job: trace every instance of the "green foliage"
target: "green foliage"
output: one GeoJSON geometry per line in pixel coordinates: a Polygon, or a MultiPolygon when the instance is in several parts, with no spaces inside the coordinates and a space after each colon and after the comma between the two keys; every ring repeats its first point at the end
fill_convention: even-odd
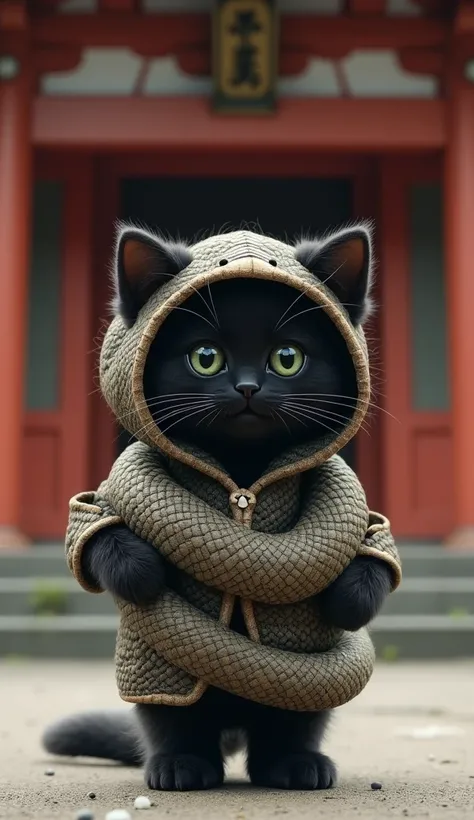
{"type": "Polygon", "coordinates": [[[464,607],[455,607],[451,609],[447,613],[450,618],[457,619],[466,617],[470,614],[468,609],[464,607]]]}
{"type": "Polygon", "coordinates": [[[382,648],[380,655],[383,660],[387,662],[393,662],[397,660],[399,655],[399,648],[395,645],[387,645],[382,648]]]}
{"type": "Polygon", "coordinates": [[[38,615],[57,615],[64,614],[67,610],[67,594],[61,585],[45,581],[38,581],[36,589],[32,593],[30,597],[30,606],[34,613],[38,615]]]}

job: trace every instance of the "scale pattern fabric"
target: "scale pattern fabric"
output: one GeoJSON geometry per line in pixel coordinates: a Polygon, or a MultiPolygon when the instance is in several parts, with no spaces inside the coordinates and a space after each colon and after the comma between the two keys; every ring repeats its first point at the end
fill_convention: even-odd
{"type": "Polygon", "coordinates": [[[81,552],[86,541],[99,529],[121,522],[156,547],[172,567],[170,584],[156,603],[143,609],[117,600],[120,622],[116,654],[117,682],[121,697],[127,701],[188,705],[198,700],[209,684],[257,702],[286,709],[313,711],[339,706],[356,696],[368,682],[374,666],[373,646],[366,629],[352,635],[324,624],[319,615],[318,596],[357,555],[372,555],[388,562],[396,589],[402,576],[398,554],[386,518],[368,509],[363,489],[354,473],[336,453],[354,436],[364,419],[371,394],[367,350],[361,329],[354,329],[334,296],[295,260],[293,248],[278,241],[243,231],[207,239],[192,248],[193,263],[151,297],[133,326],[127,329],[120,318],[114,319],[104,339],[101,355],[101,388],[114,414],[140,441],[126,449],[96,492],[82,493],[72,499],[65,548],[70,569],[84,587],[95,593],[81,573],[81,552]],[[143,394],[143,371],[151,343],[171,310],[208,283],[233,277],[257,278],[283,282],[308,296],[328,314],[345,339],[357,375],[358,403],[351,420],[341,433],[283,454],[250,488],[239,488],[221,466],[205,454],[164,436],[151,419],[143,394]],[[234,608],[240,604],[248,633],[245,637],[229,628],[234,608]],[[229,261],[225,267],[218,264],[223,256],[229,261]],[[277,268],[269,264],[268,259],[277,259],[277,268]]]}

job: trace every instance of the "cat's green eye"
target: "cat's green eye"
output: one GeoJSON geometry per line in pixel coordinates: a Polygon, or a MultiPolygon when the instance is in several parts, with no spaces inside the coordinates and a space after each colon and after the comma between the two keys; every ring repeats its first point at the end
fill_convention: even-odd
{"type": "Polygon", "coordinates": [[[202,376],[214,376],[223,370],[225,363],[225,358],[223,352],[218,348],[212,345],[200,345],[192,350],[188,357],[191,366],[195,372],[202,376]]]}
{"type": "Polygon", "coordinates": [[[279,376],[288,377],[296,375],[302,369],[305,359],[305,355],[301,349],[293,345],[278,347],[270,354],[269,364],[270,368],[279,376]]]}

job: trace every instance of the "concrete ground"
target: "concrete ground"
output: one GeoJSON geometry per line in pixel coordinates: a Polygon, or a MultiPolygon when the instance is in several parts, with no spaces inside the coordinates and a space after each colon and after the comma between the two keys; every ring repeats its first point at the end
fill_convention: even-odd
{"type": "Polygon", "coordinates": [[[176,794],[147,792],[140,771],[91,761],[64,761],[47,758],[38,744],[42,728],[53,719],[72,711],[94,707],[115,707],[120,703],[115,691],[113,668],[109,664],[74,663],[41,663],[13,660],[0,664],[0,818],[40,818],[73,820],[78,809],[88,807],[98,820],[113,808],[127,808],[134,816],[133,801],[139,794],[148,794],[155,804],[144,817],[153,820],[164,817],[215,820],[251,820],[255,818],[347,818],[356,817],[384,819],[397,817],[460,818],[474,815],[474,663],[458,663],[380,666],[364,693],[354,702],[338,710],[325,750],[335,758],[340,772],[339,786],[331,791],[313,793],[254,790],[245,780],[241,760],[233,760],[225,788],[214,792],[176,794]],[[382,783],[383,789],[372,792],[370,784],[375,781],[382,783]],[[44,776],[47,767],[55,769],[54,777],[44,776]],[[94,801],[86,797],[91,790],[98,795],[94,801]]]}

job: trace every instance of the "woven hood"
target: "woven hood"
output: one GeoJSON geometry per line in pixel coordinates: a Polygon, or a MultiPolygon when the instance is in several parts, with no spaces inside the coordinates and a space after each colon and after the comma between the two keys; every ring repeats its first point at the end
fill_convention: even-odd
{"type": "Polygon", "coordinates": [[[105,398],[116,417],[129,433],[153,448],[158,448],[170,457],[188,465],[217,480],[231,492],[238,490],[229,475],[205,453],[200,453],[163,434],[154,422],[144,397],[144,369],[151,345],[170,312],[177,306],[182,304],[198,290],[215,282],[238,278],[256,278],[284,284],[304,294],[324,311],[343,337],[354,366],[358,393],[354,412],[346,427],[336,436],[330,433],[312,444],[307,443],[283,454],[249,490],[256,492],[281,478],[319,466],[344,447],[358,431],[366,414],[370,398],[370,381],[367,349],[362,327],[353,325],[345,309],[331,290],[298,260],[295,248],[278,240],[247,231],[237,231],[207,238],[189,248],[189,263],[172,277],[167,277],[139,311],[135,321],[130,325],[119,314],[114,318],[103,340],[100,361],[100,385],[105,398]]]}

